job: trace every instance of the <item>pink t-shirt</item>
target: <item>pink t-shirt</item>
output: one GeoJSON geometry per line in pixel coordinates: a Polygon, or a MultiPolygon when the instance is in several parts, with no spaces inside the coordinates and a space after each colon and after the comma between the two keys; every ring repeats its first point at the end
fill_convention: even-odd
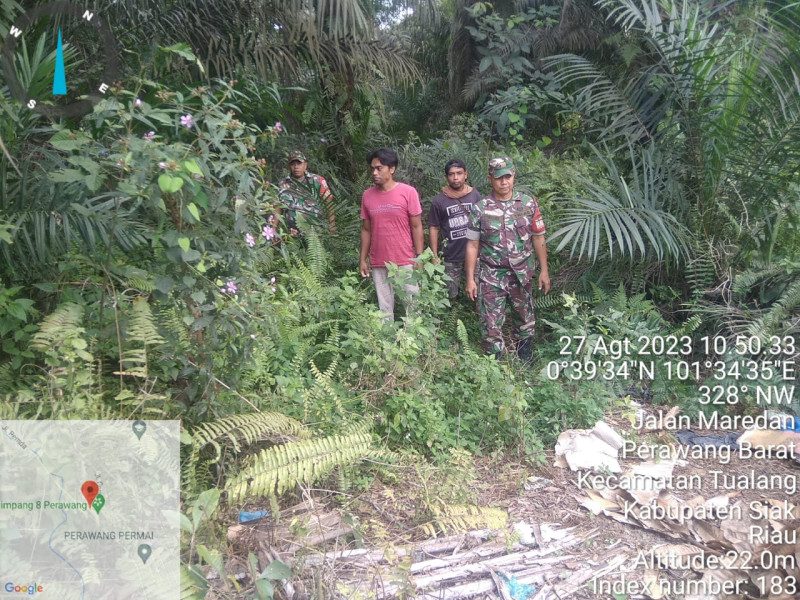
{"type": "Polygon", "coordinates": [[[362,196],[361,218],[370,220],[371,230],[370,267],[383,267],[387,261],[402,266],[412,264],[415,257],[409,217],[421,215],[422,211],[418,193],[412,186],[400,182],[387,193],[374,186],[366,190],[362,196]]]}

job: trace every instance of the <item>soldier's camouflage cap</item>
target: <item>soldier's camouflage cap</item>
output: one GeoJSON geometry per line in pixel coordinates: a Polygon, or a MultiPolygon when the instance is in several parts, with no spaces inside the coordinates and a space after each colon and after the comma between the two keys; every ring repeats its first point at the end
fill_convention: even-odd
{"type": "Polygon", "coordinates": [[[506,157],[492,158],[488,163],[489,169],[489,173],[493,178],[497,178],[506,175],[515,173],[515,168],[512,160],[506,157]]]}
{"type": "Polygon", "coordinates": [[[303,162],[307,162],[305,155],[300,151],[293,151],[289,153],[289,164],[296,161],[303,162]]]}

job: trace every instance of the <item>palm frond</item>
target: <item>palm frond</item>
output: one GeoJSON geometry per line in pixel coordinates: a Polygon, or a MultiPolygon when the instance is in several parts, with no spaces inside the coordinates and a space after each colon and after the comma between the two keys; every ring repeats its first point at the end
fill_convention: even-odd
{"type": "Polygon", "coordinates": [[[670,214],[661,208],[665,200],[661,196],[678,192],[665,186],[661,168],[652,150],[642,150],[637,157],[635,149],[630,148],[632,163],[632,180],[628,181],[620,174],[612,158],[597,152],[599,159],[604,166],[615,189],[611,192],[592,180],[581,177],[580,181],[590,194],[590,198],[574,199],[562,221],[566,224],[550,237],[557,239],[562,238],[556,250],[564,248],[572,242],[570,254],[596,261],[602,250],[613,256],[615,251],[630,259],[652,253],[660,260],[667,258],[680,260],[689,254],[685,239],[685,228],[670,214]]]}

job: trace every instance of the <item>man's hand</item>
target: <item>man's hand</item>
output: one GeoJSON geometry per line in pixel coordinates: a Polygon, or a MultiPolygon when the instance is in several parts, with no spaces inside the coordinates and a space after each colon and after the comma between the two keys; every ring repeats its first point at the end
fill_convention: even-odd
{"type": "Polygon", "coordinates": [[[471,300],[476,301],[478,294],[478,286],[475,280],[475,271],[477,264],[479,249],[479,240],[475,240],[469,239],[467,245],[465,259],[465,268],[466,284],[465,291],[467,295],[471,300]]]}
{"type": "Polygon", "coordinates": [[[549,293],[551,286],[550,278],[548,272],[541,272],[539,276],[539,288],[540,292],[543,288],[545,294],[549,293]]]}
{"type": "Polygon", "coordinates": [[[474,280],[474,279],[469,278],[466,282],[466,286],[465,290],[467,297],[474,301],[477,300],[478,292],[478,287],[474,280]]]}
{"type": "Polygon", "coordinates": [[[366,260],[361,260],[360,263],[360,270],[361,276],[365,278],[370,276],[370,270],[366,260]]]}

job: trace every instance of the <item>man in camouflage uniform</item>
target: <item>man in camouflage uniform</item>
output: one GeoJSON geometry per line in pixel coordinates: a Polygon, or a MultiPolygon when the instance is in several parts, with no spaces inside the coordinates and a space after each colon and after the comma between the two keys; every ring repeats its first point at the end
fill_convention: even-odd
{"type": "Polygon", "coordinates": [[[544,223],[536,199],[514,191],[515,168],[510,158],[495,158],[489,161],[489,182],[493,191],[472,207],[467,235],[466,267],[467,295],[477,301],[483,339],[484,350],[499,357],[504,348],[502,329],[505,318],[506,298],[510,299],[514,310],[515,331],[514,336],[518,340],[517,353],[520,359],[527,361],[531,359],[531,341],[535,324],[533,283],[537,259],[540,266],[538,287],[546,293],[550,290],[544,223]],[[474,275],[480,257],[479,284],[475,284],[474,275]]]}
{"type": "Polygon", "coordinates": [[[307,171],[307,159],[301,151],[292,151],[289,155],[289,163],[290,175],[280,181],[279,199],[285,208],[286,224],[292,234],[297,235],[306,224],[321,228],[324,218],[320,199],[325,205],[325,211],[328,215],[331,232],[335,231],[335,223],[332,205],[333,196],[324,177],[307,171]]]}

